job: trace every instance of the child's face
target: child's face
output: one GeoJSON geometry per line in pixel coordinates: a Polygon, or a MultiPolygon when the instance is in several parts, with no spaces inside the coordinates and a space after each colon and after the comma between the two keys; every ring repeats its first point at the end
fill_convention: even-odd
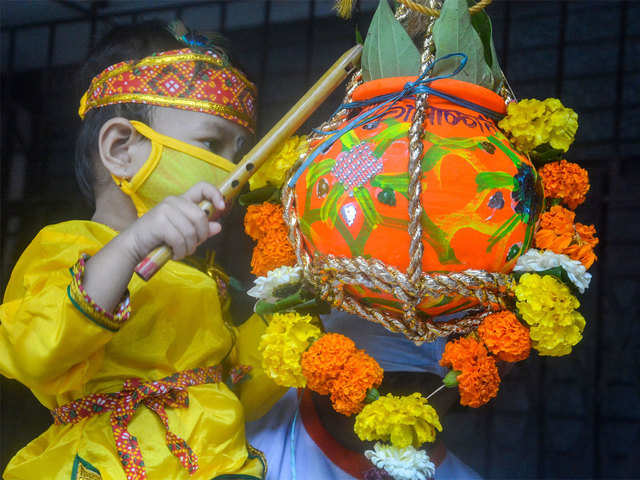
{"type": "Polygon", "coordinates": [[[235,163],[240,160],[246,151],[251,135],[249,131],[243,127],[223,118],[209,114],[172,108],[160,107],[155,106],[150,127],[160,133],[198,147],[209,150],[235,163]]]}

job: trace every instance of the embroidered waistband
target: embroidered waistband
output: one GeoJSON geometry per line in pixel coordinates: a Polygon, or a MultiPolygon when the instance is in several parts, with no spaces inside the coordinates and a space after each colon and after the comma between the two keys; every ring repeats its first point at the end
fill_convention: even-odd
{"type": "Polygon", "coordinates": [[[127,379],[119,393],[92,394],[59,407],[51,411],[55,424],[73,424],[91,416],[111,412],[110,421],[118,454],[128,480],[142,480],[147,478],[144,462],[137,438],[128,432],[127,427],[139,405],[143,404],[158,415],[166,430],[166,443],[170,451],[191,474],[198,470],[198,457],[184,440],[170,431],[165,407],[186,408],[189,403],[187,387],[191,386],[221,382],[223,375],[222,365],[213,367],[197,368],[176,373],[159,380],[145,382],[138,378],[127,379]]]}

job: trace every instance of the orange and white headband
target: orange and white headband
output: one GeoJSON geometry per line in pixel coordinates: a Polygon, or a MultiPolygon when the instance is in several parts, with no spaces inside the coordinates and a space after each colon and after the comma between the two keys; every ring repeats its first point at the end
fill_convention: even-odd
{"type": "Polygon", "coordinates": [[[195,49],[186,48],[153,54],[141,60],[128,60],[108,67],[93,79],[89,88],[82,97],[78,113],[82,119],[90,109],[121,103],[138,103],[177,108],[207,113],[219,116],[242,126],[255,133],[257,91],[255,85],[248,80],[244,74],[232,66],[218,53],[211,49],[195,49]]]}

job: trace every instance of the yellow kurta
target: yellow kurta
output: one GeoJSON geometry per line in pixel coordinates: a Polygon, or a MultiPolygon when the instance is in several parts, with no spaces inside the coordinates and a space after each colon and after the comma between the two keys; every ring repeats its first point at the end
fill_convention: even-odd
{"type": "MultiPolygon", "coordinates": [[[[94,254],[117,234],[104,225],[86,221],[73,221],[45,227],[24,252],[14,269],[0,309],[0,373],[25,384],[46,408],[52,409],[89,394],[120,391],[125,379],[135,377],[148,381],[160,379],[179,371],[231,362],[251,363],[254,368],[250,379],[241,385],[240,397],[246,401],[246,415],[251,418],[263,413],[285,391],[270,382],[260,370],[256,345],[264,325],[257,317],[252,317],[238,331],[225,324],[216,283],[212,278],[189,266],[171,261],[147,283],[134,276],[129,283],[132,315],[117,333],[95,324],[72,304],[66,292],[72,278],[69,270],[83,253],[94,254]]],[[[189,408],[167,408],[170,429],[186,441],[199,458],[199,470],[191,476],[166,447],[164,428],[159,418],[144,406],[138,408],[127,429],[138,438],[149,480],[237,478],[263,478],[263,461],[260,455],[248,449],[244,433],[245,409],[237,396],[224,383],[189,386],[189,408]]],[[[83,472],[100,471],[100,477],[85,478],[125,479],[115,447],[108,413],[91,417],[73,425],[54,425],[24,448],[12,459],[4,473],[4,479],[36,479],[69,480],[83,472]]]]}

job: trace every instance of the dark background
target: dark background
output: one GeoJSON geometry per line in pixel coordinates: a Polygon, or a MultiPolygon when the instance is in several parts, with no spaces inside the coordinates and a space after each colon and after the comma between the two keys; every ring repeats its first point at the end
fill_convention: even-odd
{"type": "MultiPolygon", "coordinates": [[[[480,410],[458,409],[445,418],[445,443],[483,476],[497,478],[640,478],[640,328],[637,299],[640,295],[640,230],[637,211],[640,206],[640,94],[640,1],[496,1],[486,9],[493,21],[496,46],[503,68],[518,98],[556,97],[580,114],[578,135],[566,158],[588,168],[592,186],[587,202],[577,209],[578,222],[597,225],[601,241],[591,287],[581,300],[587,323],[582,341],[571,356],[558,358],[533,357],[518,364],[503,382],[498,398],[480,410]]],[[[355,24],[332,16],[330,1],[101,1],[30,1],[0,0],[2,83],[2,132],[0,230],[0,290],[4,290],[13,263],[40,228],[47,224],[92,215],[74,183],[72,160],[79,93],[71,88],[74,72],[94,39],[114,25],[154,18],[168,21],[181,17],[190,28],[222,31],[232,40],[236,55],[260,88],[260,132],[265,133],[311,84],[354,40],[355,24]]],[[[0,384],[0,470],[12,455],[49,426],[49,414],[23,386],[3,378],[0,384]]],[[[343,96],[342,88],[310,119],[303,132],[327,118],[343,96]]],[[[361,2],[358,22],[364,35],[375,1],[361,2]]],[[[233,258],[248,258],[248,243],[235,242],[233,258]]]]}

